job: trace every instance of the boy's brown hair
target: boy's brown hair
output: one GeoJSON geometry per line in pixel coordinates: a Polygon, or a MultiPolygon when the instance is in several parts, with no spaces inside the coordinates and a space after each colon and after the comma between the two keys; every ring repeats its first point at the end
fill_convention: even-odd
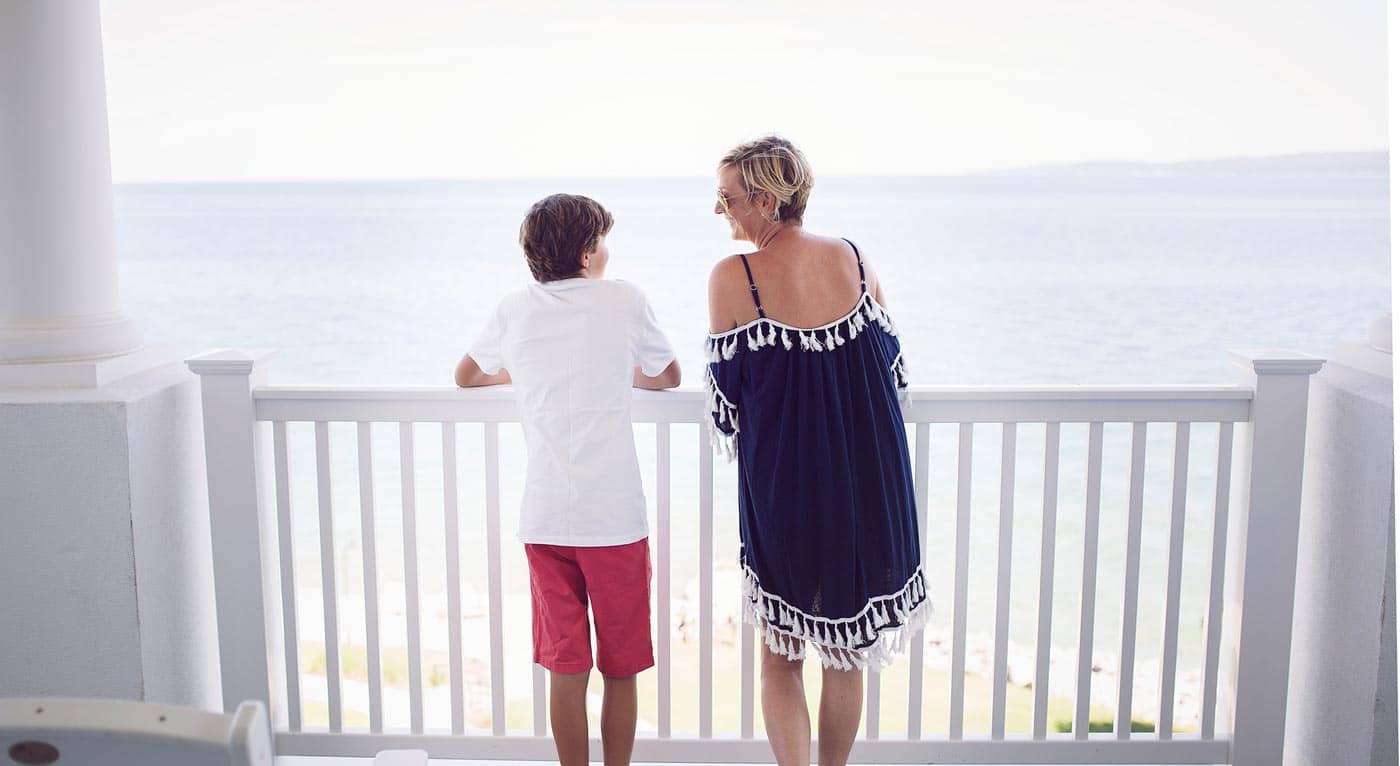
{"type": "Polygon", "coordinates": [[[520,227],[519,240],[534,278],[540,282],[549,282],[578,276],[581,270],[580,256],[597,249],[599,242],[611,229],[614,223],[612,215],[593,199],[581,195],[553,194],[537,202],[529,209],[520,227]]]}

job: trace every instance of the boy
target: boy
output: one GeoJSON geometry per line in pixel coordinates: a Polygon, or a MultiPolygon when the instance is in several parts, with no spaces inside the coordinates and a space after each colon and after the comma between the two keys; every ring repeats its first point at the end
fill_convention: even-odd
{"type": "Polygon", "coordinates": [[[588,764],[588,738],[585,698],[592,658],[587,610],[591,600],[598,645],[597,665],[604,679],[602,738],[605,765],[629,763],[636,730],[636,674],[654,665],[650,627],[650,571],[646,509],[634,445],[630,408],[631,388],[661,389],[679,386],[680,372],[674,353],[640,290],[622,281],[602,279],[609,257],[605,239],[613,224],[612,216],[595,200],[575,195],[555,194],[532,205],[520,229],[520,242],[536,283],[505,297],[455,370],[459,387],[514,383],[529,457],[518,537],[525,545],[530,574],[535,662],[551,671],[550,704],[552,729],[561,765],[588,764]]]}

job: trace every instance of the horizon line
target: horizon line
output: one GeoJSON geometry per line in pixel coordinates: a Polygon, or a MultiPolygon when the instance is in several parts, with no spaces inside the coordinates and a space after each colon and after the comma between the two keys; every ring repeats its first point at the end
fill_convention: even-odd
{"type": "MultiPolygon", "coordinates": [[[[1160,161],[1124,159],[1073,160],[987,168],[962,172],[928,173],[839,173],[823,174],[826,178],[849,179],[880,178],[918,179],[1016,175],[1111,167],[1123,169],[1136,168],[1161,170],[1176,167],[1223,163],[1295,160],[1306,158],[1375,156],[1388,158],[1388,146],[1373,149],[1303,151],[1286,153],[1231,155],[1160,161]]],[[[272,185],[376,183],[451,183],[565,181],[630,181],[693,180],[708,175],[573,175],[467,176],[416,176],[388,177],[384,176],[220,178],[113,180],[112,186],[233,185],[272,185]]],[[[1383,170],[1388,174],[1388,163],[1383,170]]]]}

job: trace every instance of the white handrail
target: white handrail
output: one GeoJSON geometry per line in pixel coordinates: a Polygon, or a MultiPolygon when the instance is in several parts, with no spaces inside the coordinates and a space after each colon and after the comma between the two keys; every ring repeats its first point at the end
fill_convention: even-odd
{"type": "MultiPolygon", "coordinates": [[[[1282,744],[1282,693],[1286,672],[1307,382],[1321,361],[1290,353],[1242,356],[1254,373],[1252,385],[916,387],[909,392],[903,414],[915,427],[921,530],[927,517],[929,424],[958,424],[956,562],[953,587],[952,685],[948,736],[929,740],[921,736],[922,678],[910,667],[908,740],[880,739],[879,675],[871,673],[865,738],[853,752],[853,760],[892,762],[971,759],[981,762],[1194,762],[1271,763],[1282,744]],[[1104,473],[1119,464],[1105,461],[1104,423],[1133,424],[1132,513],[1141,514],[1143,429],[1147,423],[1177,423],[1167,609],[1180,601],[1182,511],[1188,424],[1218,424],[1221,440],[1230,441],[1240,425],[1248,471],[1231,464],[1229,443],[1219,444],[1204,661],[1206,689],[1200,737],[1140,736],[1127,731],[1131,716],[1131,678],[1120,678],[1115,735],[1090,735],[1088,682],[1093,643],[1096,540],[1104,473]],[[1006,668],[1011,520],[1022,511],[1010,500],[1015,488],[1016,426],[1045,423],[1045,456],[1044,517],[1051,531],[1039,547],[1053,557],[1061,423],[1088,423],[1085,539],[1071,735],[1046,732],[1049,603],[1038,616],[1032,737],[1006,734],[1004,689],[993,693],[991,738],[963,734],[969,557],[990,555],[968,541],[974,423],[1002,423],[995,671],[1006,668]],[[1227,486],[1240,494],[1228,509],[1221,496],[1227,486]],[[1218,679],[1220,724],[1214,720],[1218,679]]],[[[548,758],[554,754],[543,731],[542,675],[535,669],[535,737],[507,733],[501,673],[498,424],[520,421],[510,387],[463,390],[450,387],[261,386],[260,355],[224,351],[189,360],[190,369],[202,376],[225,701],[253,697],[293,713],[291,731],[278,734],[279,749],[295,755],[363,755],[388,747],[428,747],[437,756],[548,758]],[[315,423],[318,511],[329,534],[328,422],[356,422],[362,472],[372,423],[398,424],[404,512],[405,600],[409,614],[410,734],[342,732],[337,680],[329,678],[331,733],[300,731],[298,699],[279,704],[280,690],[299,694],[294,678],[276,684],[268,676],[287,636],[267,619],[295,615],[284,580],[290,568],[287,534],[286,423],[315,423]],[[477,750],[424,730],[418,644],[413,423],[438,423],[455,446],[455,423],[485,423],[486,492],[492,671],[491,736],[467,738],[477,750]],[[262,421],[274,425],[276,467],[264,466],[262,421]],[[257,482],[274,479],[276,492],[262,493],[257,482]]],[[[669,672],[660,675],[659,738],[638,740],[637,755],[648,760],[717,761],[766,757],[766,744],[752,739],[752,708],[745,705],[740,741],[712,737],[712,621],[714,468],[703,427],[706,417],[704,392],[692,387],[662,392],[634,391],[633,421],[656,424],[658,511],[658,585],[670,585],[671,424],[701,424],[698,473],[700,626],[699,740],[670,738],[669,672]]],[[[1158,721],[1172,725],[1172,678],[1162,679],[1158,721]]],[[[457,657],[453,663],[453,732],[461,731],[461,692],[457,657]]],[[[1135,607],[1137,549],[1128,550],[1126,602],[1135,607]]],[[[1124,615],[1122,657],[1131,657],[1136,608],[1124,615]]],[[[1169,613],[1163,630],[1166,649],[1176,653],[1176,617],[1169,613]]],[[[1041,566],[1039,594],[1053,596],[1053,567],[1041,566]]],[[[670,660],[669,636],[658,635],[658,660],[670,660]]],[[[752,655],[745,653],[744,694],[750,693],[752,655]]],[[[443,484],[456,489],[456,474],[444,464],[443,484]]],[[[455,504],[445,519],[449,539],[456,528],[455,504]]],[[[335,620],[334,597],[322,593],[328,618],[335,620]]],[[[1163,658],[1162,672],[1174,678],[1174,658],[1163,658]]],[[[373,557],[367,545],[364,567],[370,577],[373,557]]],[[[455,463],[456,449],[444,443],[443,454],[455,463]]],[[[288,662],[297,657],[295,643],[285,648],[288,662]]],[[[657,608],[668,610],[668,598],[658,593],[657,608]]],[[[328,672],[340,663],[329,649],[328,672]]],[[[923,665],[922,644],[910,656],[923,665]]],[[[322,626],[333,640],[335,625],[322,626]]]]}

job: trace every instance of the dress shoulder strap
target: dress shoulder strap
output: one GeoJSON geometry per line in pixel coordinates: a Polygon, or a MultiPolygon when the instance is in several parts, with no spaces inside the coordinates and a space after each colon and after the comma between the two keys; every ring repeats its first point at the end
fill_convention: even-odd
{"type": "Polygon", "coordinates": [[[867,290],[866,279],[862,259],[859,251],[855,244],[850,239],[842,238],[849,245],[850,245],[856,256],[859,271],[862,294],[867,290]]]}
{"type": "Polygon", "coordinates": [[[766,318],[765,312],[762,306],[758,290],[755,283],[749,262],[746,255],[741,253],[739,255],[745,269],[748,280],[752,298],[760,318],[766,318]]]}

